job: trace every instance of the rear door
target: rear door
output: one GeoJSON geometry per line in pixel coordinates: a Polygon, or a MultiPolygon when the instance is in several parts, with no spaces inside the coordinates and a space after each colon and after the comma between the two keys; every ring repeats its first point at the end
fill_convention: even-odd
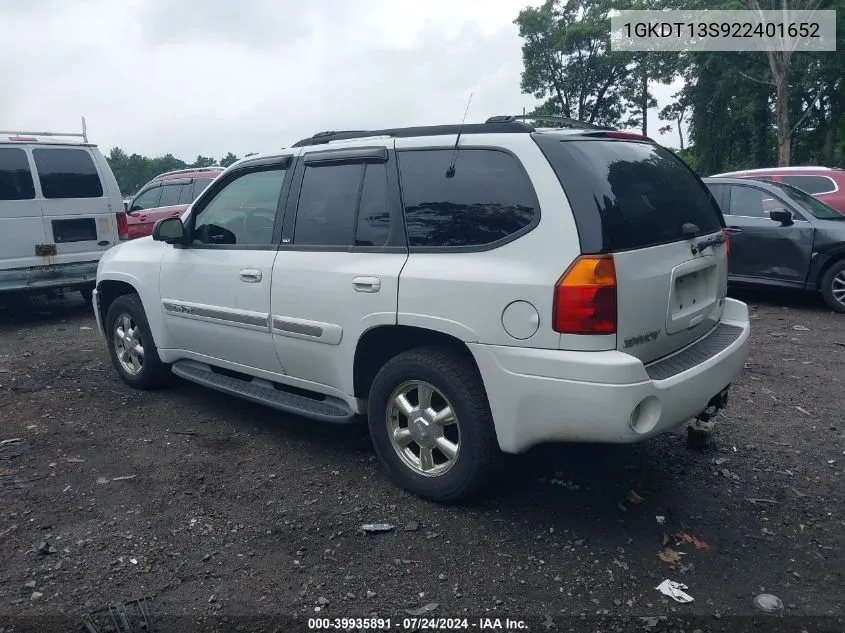
{"type": "Polygon", "coordinates": [[[767,190],[749,185],[730,185],[727,190],[725,221],[731,234],[732,246],[730,262],[730,275],[738,281],[763,281],[789,285],[802,286],[806,280],[812,256],[814,233],[813,225],[805,219],[794,207],[767,190]],[[793,214],[794,224],[787,226],[772,220],[769,215],[774,209],[787,209],[793,214]]]}
{"type": "Polygon", "coordinates": [[[44,259],[36,255],[36,246],[45,243],[44,224],[42,218],[40,201],[37,199],[30,160],[27,150],[21,147],[0,146],[0,269],[22,268],[44,264],[44,259]]]}
{"type": "Polygon", "coordinates": [[[407,257],[401,212],[395,153],[390,146],[333,150],[306,147],[297,167],[285,217],[282,244],[274,264],[271,305],[273,341],[281,363],[289,375],[310,382],[329,386],[348,394],[353,394],[352,371],[356,346],[361,335],[372,327],[396,323],[399,276],[407,257]]]}
{"type": "Polygon", "coordinates": [[[561,180],[574,214],[583,253],[613,253],[617,280],[617,349],[649,362],[678,350],[706,334],[720,319],[727,287],[727,261],[721,213],[709,191],[690,169],[668,150],[650,142],[615,138],[608,134],[599,133],[587,135],[535,135],[536,139],[561,180]]]}
{"type": "Polygon", "coordinates": [[[33,147],[32,154],[42,194],[41,208],[46,245],[56,245],[52,263],[67,263],[99,260],[104,251],[118,243],[115,214],[119,209],[113,209],[95,161],[88,147],[33,147]]]}

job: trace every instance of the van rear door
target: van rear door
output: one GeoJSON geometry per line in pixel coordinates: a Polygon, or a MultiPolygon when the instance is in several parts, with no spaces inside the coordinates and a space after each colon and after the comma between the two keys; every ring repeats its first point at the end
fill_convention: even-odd
{"type": "Polygon", "coordinates": [[[40,202],[37,198],[30,158],[25,148],[2,145],[0,149],[0,270],[30,267],[43,264],[43,258],[36,255],[36,246],[44,243],[45,235],[40,202]]]}
{"type": "Polygon", "coordinates": [[[108,180],[101,171],[90,148],[85,146],[46,146],[32,148],[32,154],[42,194],[41,207],[46,244],[55,246],[52,263],[58,264],[88,261],[98,261],[104,251],[118,243],[116,212],[123,209],[114,209],[107,185],[108,180]]]}

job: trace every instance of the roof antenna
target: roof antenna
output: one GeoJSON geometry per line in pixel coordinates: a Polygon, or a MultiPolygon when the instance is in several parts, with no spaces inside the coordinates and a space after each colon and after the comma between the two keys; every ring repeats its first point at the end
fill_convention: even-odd
{"type": "Polygon", "coordinates": [[[459,148],[459,144],[462,130],[473,95],[473,93],[471,93],[467,104],[462,122],[459,128],[454,148],[453,156],[450,164],[446,171],[446,177],[449,178],[454,177],[456,170],[455,166],[459,148]]]}

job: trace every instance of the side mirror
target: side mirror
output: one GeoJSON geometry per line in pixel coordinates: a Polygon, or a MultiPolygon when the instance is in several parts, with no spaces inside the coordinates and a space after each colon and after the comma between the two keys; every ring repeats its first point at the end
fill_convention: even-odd
{"type": "Polygon", "coordinates": [[[184,226],[180,218],[169,217],[158,220],[153,227],[152,235],[153,241],[161,241],[170,244],[185,244],[187,235],[184,226]]]}
{"type": "Polygon", "coordinates": [[[783,226],[789,226],[794,224],[793,215],[788,209],[781,208],[771,210],[769,214],[771,219],[772,220],[778,222],[783,226]]]}

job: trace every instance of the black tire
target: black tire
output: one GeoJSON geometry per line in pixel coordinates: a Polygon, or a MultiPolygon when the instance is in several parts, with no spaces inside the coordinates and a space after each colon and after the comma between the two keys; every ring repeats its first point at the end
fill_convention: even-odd
{"type": "Polygon", "coordinates": [[[386,363],[377,374],[370,389],[368,408],[368,422],[371,436],[376,452],[385,468],[399,486],[423,498],[440,503],[452,503],[462,501],[481,491],[496,473],[502,460],[487,397],[482,380],[475,366],[470,360],[445,350],[423,348],[408,351],[398,355],[386,363]],[[422,381],[434,387],[450,405],[455,415],[460,433],[459,449],[453,465],[445,472],[436,476],[420,475],[404,462],[393,445],[388,428],[388,407],[391,396],[396,389],[410,381],[422,381]]]}
{"type": "Polygon", "coordinates": [[[826,271],[821,280],[821,293],[824,300],[830,309],[838,313],[845,313],[845,303],[838,301],[834,296],[833,292],[835,283],[837,283],[837,290],[840,289],[838,282],[845,278],[845,259],[835,263],[826,271]]]}
{"type": "Polygon", "coordinates": [[[85,302],[92,306],[93,294],[93,287],[84,287],[79,289],[80,294],[85,302]]]}
{"type": "Polygon", "coordinates": [[[122,380],[128,385],[136,389],[147,390],[158,388],[168,383],[172,376],[169,366],[161,361],[151,333],[145,312],[139,296],[133,293],[119,296],[109,306],[104,323],[104,329],[111,359],[114,366],[122,380]],[[119,357],[116,347],[116,331],[119,319],[123,319],[127,315],[136,329],[140,329],[140,345],[143,350],[142,362],[137,373],[131,373],[123,365],[119,357]]]}

